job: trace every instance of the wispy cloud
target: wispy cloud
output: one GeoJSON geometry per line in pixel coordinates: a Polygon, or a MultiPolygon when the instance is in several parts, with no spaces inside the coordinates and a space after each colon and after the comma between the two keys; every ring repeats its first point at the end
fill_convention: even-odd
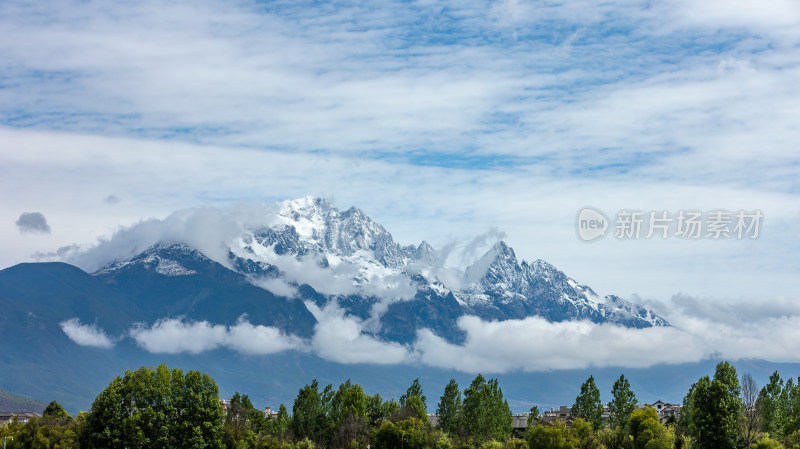
{"type": "Polygon", "coordinates": [[[210,2],[161,3],[118,3],[112,8],[66,2],[53,8],[5,2],[3,18],[7,34],[26,38],[7,40],[0,50],[9,64],[15,88],[2,90],[3,120],[6,125],[297,151],[339,153],[459,166],[464,155],[512,156],[513,165],[534,163],[559,174],[569,173],[588,161],[596,167],[615,167],[634,172],[663,165],[718,159],[720,155],[752,154],[752,143],[760,142],[759,155],[727,161],[735,171],[713,171],[717,175],[742,176],[753,161],[766,168],[779,168],[787,156],[797,114],[791,80],[797,78],[798,9],[792,1],[776,1],[769,7],[674,1],[652,6],[630,1],[603,2],[535,3],[519,0],[490,4],[471,2],[433,4],[384,1],[363,5],[332,4],[324,9],[300,2],[263,8],[247,2],[224,6],[210,2]]]}
{"type": "Polygon", "coordinates": [[[61,321],[60,326],[63,332],[73,341],[77,344],[83,346],[88,346],[104,348],[110,348],[114,346],[114,342],[109,338],[103,330],[94,325],[81,324],[79,318],[73,318],[62,322],[61,321]]]}

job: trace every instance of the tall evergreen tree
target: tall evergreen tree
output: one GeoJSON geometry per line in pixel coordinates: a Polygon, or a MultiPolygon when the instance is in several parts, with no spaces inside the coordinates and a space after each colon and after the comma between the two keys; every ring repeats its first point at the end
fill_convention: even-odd
{"type": "Polygon", "coordinates": [[[402,410],[404,410],[406,415],[411,415],[419,419],[424,422],[427,422],[427,403],[418,377],[412,383],[405,394],[401,395],[399,403],[402,410]]]}
{"type": "Polygon", "coordinates": [[[595,383],[592,375],[581,385],[580,393],[576,398],[576,400],[572,408],[571,414],[573,418],[580,418],[591,424],[594,429],[599,429],[602,425],[602,420],[603,408],[600,397],[600,392],[595,383]]]}
{"type": "Polygon", "coordinates": [[[541,418],[538,406],[534,405],[530,409],[527,421],[527,429],[529,430],[537,425],[541,422],[541,418]]]}
{"type": "Polygon", "coordinates": [[[638,402],[633,391],[631,390],[629,382],[623,374],[614,384],[612,390],[612,401],[608,403],[610,418],[610,424],[612,428],[625,428],[631,415],[636,408],[638,402]]]}
{"type": "Polygon", "coordinates": [[[307,438],[318,443],[322,443],[327,425],[327,409],[331,394],[332,388],[329,384],[322,393],[320,392],[318,383],[315,378],[310,385],[307,385],[300,389],[294,402],[292,416],[292,428],[297,439],[307,438]]]}
{"type": "Polygon", "coordinates": [[[427,409],[427,401],[418,378],[416,378],[412,383],[412,385],[408,388],[406,393],[401,396],[399,401],[400,407],[406,407],[410,397],[415,396],[419,397],[423,405],[427,409]]]}
{"type": "Polygon", "coordinates": [[[454,434],[458,433],[461,426],[460,420],[461,420],[462,397],[457,383],[455,379],[451,379],[445,389],[443,394],[440,399],[436,413],[438,417],[438,427],[449,434],[454,434]]]}
{"type": "Polygon", "coordinates": [[[761,414],[763,430],[768,433],[773,437],[778,438],[783,437],[785,424],[787,419],[788,397],[788,390],[784,389],[784,382],[778,372],[776,371],[770,376],[769,383],[762,388],[758,397],[758,408],[761,414]]]}
{"type": "Polygon", "coordinates": [[[800,378],[798,378],[798,383],[794,384],[793,379],[790,378],[787,382],[785,387],[787,400],[787,416],[784,428],[784,434],[788,436],[796,432],[800,431],[800,378]]]}

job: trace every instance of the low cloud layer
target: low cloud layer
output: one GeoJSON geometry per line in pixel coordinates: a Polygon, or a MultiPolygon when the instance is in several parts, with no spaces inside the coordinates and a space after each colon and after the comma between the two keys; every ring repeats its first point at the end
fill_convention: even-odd
{"type": "Polygon", "coordinates": [[[563,369],[576,369],[597,366],[647,367],[660,363],[678,363],[700,360],[704,355],[702,347],[695,346],[692,336],[674,328],[631,329],[608,324],[599,325],[587,321],[552,323],[538,317],[500,322],[487,322],[471,315],[460,318],[458,324],[467,334],[466,342],[462,345],[454,345],[426,330],[419,331],[415,348],[422,362],[428,365],[472,373],[477,372],[501,373],[514,370],[533,371],[545,371],[563,369]]]}
{"type": "MultiPolygon", "coordinates": [[[[638,329],[580,321],[553,323],[539,317],[530,317],[522,320],[486,321],[474,316],[462,316],[457,325],[467,334],[464,344],[450,343],[426,329],[420,329],[412,346],[385,341],[367,332],[367,322],[348,315],[335,302],[319,307],[308,301],[306,305],[318,321],[314,335],[309,339],[284,334],[274,327],[250,324],[243,316],[232,326],[203,322],[186,322],[179,319],[159,320],[151,326],[138,326],[128,333],[144,350],[154,353],[197,353],[223,348],[250,355],[264,355],[287,351],[310,351],[328,361],[345,364],[420,364],[470,373],[502,373],[512,371],[543,371],[597,367],[647,368],[655,365],[695,362],[712,356],[730,360],[762,359],[774,362],[800,362],[800,309],[794,300],[776,304],[772,311],[751,314],[746,301],[704,300],[705,308],[699,307],[700,299],[679,295],[664,303],[655,303],[657,307],[670,307],[672,314],[665,314],[675,326],[638,329]]],[[[62,330],[77,344],[101,347],[113,347],[112,341],[96,326],[81,325],[77,318],[61,323],[62,330]]]]}
{"type": "Polygon", "coordinates": [[[44,215],[39,212],[27,212],[21,214],[15,223],[21,233],[50,233],[51,229],[44,215]]]}
{"type": "Polygon", "coordinates": [[[719,357],[731,360],[762,359],[774,362],[800,362],[800,307],[797,300],[777,300],[762,307],[761,301],[703,298],[678,295],[665,302],[642,301],[666,318],[674,326],[636,329],[584,321],[552,323],[538,317],[489,323],[471,315],[459,318],[458,325],[467,335],[464,345],[454,345],[426,330],[420,331],[414,349],[423,364],[469,372],[540,371],[614,366],[640,368],[661,364],[695,362],[704,358],[719,357]]]}
{"type": "Polygon", "coordinates": [[[167,319],[159,320],[150,327],[140,326],[131,330],[129,334],[139,346],[151,353],[165,353],[172,354],[184,352],[195,354],[223,347],[248,355],[266,355],[291,350],[303,350],[305,345],[301,338],[285,334],[273,327],[251,324],[242,316],[233,327],[205,322],[185,322],[180,319],[167,319]]]}
{"type": "Polygon", "coordinates": [[[87,325],[81,324],[79,318],[73,318],[60,323],[61,330],[75,343],[82,346],[88,346],[104,348],[110,348],[114,346],[112,340],[106,335],[104,331],[100,329],[95,325],[87,325]]]}

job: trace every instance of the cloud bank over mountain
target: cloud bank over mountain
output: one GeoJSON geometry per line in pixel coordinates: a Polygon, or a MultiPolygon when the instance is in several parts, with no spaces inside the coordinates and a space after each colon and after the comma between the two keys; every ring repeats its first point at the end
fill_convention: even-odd
{"type": "MultiPolygon", "coordinates": [[[[130,335],[143,350],[153,353],[198,353],[223,347],[247,355],[267,355],[287,351],[312,352],[323,359],[344,364],[420,364],[472,373],[503,373],[513,371],[535,372],[598,367],[647,368],[655,365],[694,362],[711,357],[734,360],[749,359],[764,359],[776,362],[800,362],[800,315],[762,317],[745,325],[715,321],[689,315],[669,317],[675,326],[633,329],[584,321],[553,323],[534,316],[524,320],[485,321],[473,316],[462,317],[458,324],[467,334],[465,344],[453,344],[425,329],[419,329],[416,342],[408,346],[383,340],[367,333],[358,318],[345,316],[343,311],[332,306],[322,309],[312,305],[311,309],[318,321],[313,338],[307,340],[282,333],[274,328],[252,325],[244,319],[233,325],[216,324],[168,319],[130,330],[130,335]]],[[[62,324],[62,329],[76,344],[108,348],[114,345],[101,329],[81,324],[75,319],[62,324]]]]}

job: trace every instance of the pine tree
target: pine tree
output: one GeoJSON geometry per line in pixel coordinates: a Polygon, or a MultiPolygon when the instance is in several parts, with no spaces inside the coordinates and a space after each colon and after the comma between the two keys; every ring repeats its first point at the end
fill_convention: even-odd
{"type": "Polygon", "coordinates": [[[612,401],[608,403],[610,415],[610,424],[612,428],[624,429],[627,425],[630,416],[636,408],[638,402],[630,386],[629,381],[622,374],[619,379],[614,384],[612,390],[612,401]]]}
{"type": "Polygon", "coordinates": [[[573,418],[580,418],[591,424],[594,429],[599,429],[602,425],[602,420],[603,408],[600,397],[600,392],[595,383],[592,375],[581,385],[581,389],[572,408],[571,414],[573,418]]]}
{"type": "Polygon", "coordinates": [[[462,397],[457,383],[455,379],[451,379],[446,387],[438,405],[437,411],[438,421],[438,427],[449,434],[454,434],[458,433],[461,426],[460,419],[461,419],[462,397]]]}

